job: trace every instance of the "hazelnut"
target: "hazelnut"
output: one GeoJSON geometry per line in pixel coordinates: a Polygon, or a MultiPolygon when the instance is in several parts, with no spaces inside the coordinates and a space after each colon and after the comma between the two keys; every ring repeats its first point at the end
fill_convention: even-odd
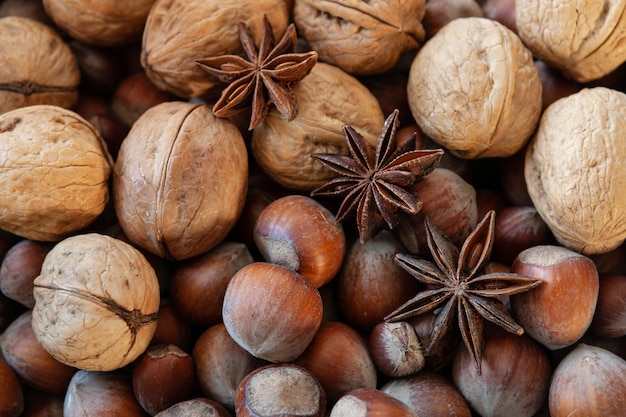
{"type": "Polygon", "coordinates": [[[549,65],[544,61],[540,60],[535,60],[535,64],[537,68],[542,84],[542,109],[545,110],[548,106],[554,102],[577,92],[582,88],[580,83],[578,83],[571,79],[565,77],[562,72],[556,68],[549,65]]]}
{"type": "Polygon", "coordinates": [[[406,404],[392,396],[380,390],[371,388],[361,388],[350,392],[342,396],[332,408],[328,417],[370,417],[383,416],[406,417],[417,417],[418,415],[406,404]]]}
{"type": "Polygon", "coordinates": [[[6,196],[0,204],[0,228],[28,239],[43,241],[57,241],[90,225],[104,210],[109,197],[108,183],[113,163],[102,138],[92,125],[74,112],[57,106],[35,105],[16,109],[0,115],[0,194],[6,196]]]}
{"type": "Polygon", "coordinates": [[[67,43],[75,56],[80,70],[81,78],[80,83],[83,90],[94,93],[106,95],[112,93],[123,78],[125,74],[125,66],[122,58],[115,49],[95,46],[86,44],[76,40],[71,40],[67,43]]]}
{"type": "Polygon", "coordinates": [[[422,23],[426,31],[427,38],[431,38],[443,27],[451,21],[458,18],[473,17],[483,17],[483,12],[479,1],[473,0],[427,0],[425,8],[425,14],[422,23]]]}
{"type": "Polygon", "coordinates": [[[226,290],[222,312],[223,322],[230,336],[241,346],[254,356],[272,362],[289,362],[298,357],[307,347],[315,335],[321,324],[323,309],[320,293],[307,279],[298,273],[283,266],[261,262],[255,262],[238,270],[230,281],[226,290]]]}
{"type": "Polygon", "coordinates": [[[27,389],[24,394],[24,400],[25,404],[24,411],[21,417],[63,417],[63,408],[65,395],[65,391],[61,393],[49,393],[33,389],[27,389]]]}
{"type": "Polygon", "coordinates": [[[202,417],[206,416],[219,417],[233,417],[227,409],[217,402],[204,398],[195,398],[186,401],[182,401],[156,414],[156,417],[178,417],[182,416],[191,417],[202,417]]]}
{"type": "Polygon", "coordinates": [[[590,326],[596,308],[599,289],[599,279],[597,270],[592,259],[563,247],[551,245],[542,245],[529,248],[521,252],[514,261],[510,272],[541,279],[542,284],[526,292],[510,296],[511,307],[518,322],[524,329],[527,334],[551,350],[559,349],[572,345],[581,338],[590,326]]]}
{"type": "Polygon", "coordinates": [[[402,322],[382,322],[375,326],[370,333],[368,343],[375,364],[378,370],[385,375],[391,377],[400,377],[414,374],[423,368],[425,364],[425,358],[421,344],[414,328],[410,323],[401,321],[402,322]]]}
{"type": "Polygon", "coordinates": [[[161,257],[177,260],[187,259],[202,254],[220,243],[231,230],[242,210],[246,193],[248,170],[246,146],[237,128],[228,120],[216,118],[207,106],[177,101],[160,103],[146,111],[134,124],[121,146],[115,166],[113,189],[114,206],[122,229],[131,242],[161,257]]]}
{"type": "Polygon", "coordinates": [[[154,270],[139,251],[125,242],[105,235],[91,233],[71,237],[59,242],[46,256],[40,274],[34,281],[35,305],[33,311],[32,325],[36,338],[50,354],[62,363],[88,370],[113,370],[127,365],[145,351],[156,329],[156,321],[160,298],[158,281],[154,270]]]}
{"type": "Polygon", "coordinates": [[[2,396],[0,399],[0,415],[4,417],[17,417],[21,415],[24,410],[24,396],[20,380],[9,364],[7,362],[0,358],[0,392],[2,392],[2,396]]]}
{"type": "Polygon", "coordinates": [[[600,336],[618,338],[626,335],[626,276],[622,274],[603,273],[599,275],[599,289],[597,305],[590,328],[592,332],[600,336]]]}
{"type": "Polygon", "coordinates": [[[346,250],[346,241],[342,225],[335,221],[335,216],[326,208],[318,202],[310,197],[298,195],[289,195],[278,199],[270,203],[260,214],[255,225],[254,234],[256,246],[266,261],[272,263],[281,265],[296,271],[305,277],[317,288],[326,284],[336,275],[342,265],[346,250]]]}
{"type": "Polygon", "coordinates": [[[24,239],[11,247],[4,257],[0,266],[0,290],[3,294],[29,308],[33,307],[35,303],[33,293],[33,281],[39,275],[44,259],[51,247],[44,243],[27,239],[24,239]]]}
{"type": "Polygon", "coordinates": [[[191,325],[184,321],[176,312],[169,299],[162,298],[158,314],[157,327],[149,346],[157,346],[163,344],[172,344],[178,346],[187,352],[192,347],[192,330],[191,325]]]}
{"type": "Polygon", "coordinates": [[[481,6],[484,17],[500,22],[517,34],[515,0],[483,0],[481,6]]]}
{"type": "Polygon", "coordinates": [[[5,0],[0,5],[0,17],[13,16],[20,16],[30,18],[48,24],[52,23],[49,17],[46,13],[41,0],[5,0]]]}

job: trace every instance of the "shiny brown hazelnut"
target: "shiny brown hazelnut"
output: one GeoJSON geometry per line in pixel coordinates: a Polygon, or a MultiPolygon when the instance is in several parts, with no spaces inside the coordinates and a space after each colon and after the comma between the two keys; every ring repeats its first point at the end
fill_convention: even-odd
{"type": "Polygon", "coordinates": [[[0,394],[0,416],[7,417],[17,417],[21,415],[24,409],[24,395],[20,381],[17,375],[6,361],[0,358],[0,394]]]}
{"type": "Polygon", "coordinates": [[[46,351],[36,338],[31,324],[32,320],[32,310],[27,310],[14,320],[5,331],[0,339],[0,349],[5,360],[26,385],[42,391],[54,393],[64,393],[77,369],[59,362],[46,351]]]}
{"type": "Polygon", "coordinates": [[[227,409],[217,402],[204,398],[195,398],[186,401],[182,401],[156,414],[156,417],[179,417],[183,416],[188,417],[203,417],[207,416],[216,417],[233,417],[227,409]]]}
{"type": "Polygon", "coordinates": [[[542,346],[526,335],[518,336],[495,327],[486,333],[482,362],[479,372],[474,361],[469,354],[466,347],[461,345],[453,362],[452,373],[453,382],[472,409],[485,417],[490,417],[507,415],[512,417],[533,416],[541,407],[547,398],[551,373],[550,359],[542,346]]]}
{"type": "Polygon", "coordinates": [[[337,301],[340,310],[347,323],[359,331],[369,331],[377,324],[383,321],[384,317],[415,294],[421,285],[394,261],[395,254],[405,250],[398,240],[388,231],[383,230],[372,238],[363,244],[356,239],[349,248],[342,268],[336,279],[337,301]]]}
{"type": "Polygon", "coordinates": [[[189,351],[192,346],[192,330],[191,325],[183,320],[176,311],[169,300],[162,297],[159,309],[156,329],[149,346],[155,346],[163,344],[170,344],[178,346],[185,351],[189,351]]]}
{"type": "Polygon", "coordinates": [[[67,390],[64,402],[63,417],[105,416],[132,417],[148,417],[149,415],[141,406],[134,396],[131,375],[122,370],[116,370],[107,372],[80,370],[73,375],[67,390]]]}
{"type": "Polygon", "coordinates": [[[240,345],[254,356],[273,362],[289,362],[298,357],[307,347],[315,335],[321,324],[323,309],[320,293],[307,279],[295,271],[279,265],[262,262],[255,262],[238,270],[230,281],[226,290],[222,312],[223,321],[230,336],[240,345]]]}
{"type": "Polygon", "coordinates": [[[501,194],[505,199],[509,205],[526,206],[532,206],[533,204],[527,189],[527,186],[524,174],[524,170],[526,147],[525,147],[513,155],[502,159],[499,169],[500,185],[501,194]]]}
{"type": "Polygon", "coordinates": [[[130,130],[126,125],[110,114],[106,113],[94,114],[88,120],[100,134],[106,143],[108,150],[114,160],[116,159],[122,142],[130,130]]]}
{"type": "Polygon", "coordinates": [[[109,94],[113,92],[125,75],[125,66],[122,58],[116,49],[95,46],[86,44],[77,40],[69,40],[68,45],[75,55],[81,74],[81,86],[83,90],[99,94],[109,94]]]}
{"type": "MultiPolygon", "coordinates": [[[[278,198],[279,194],[275,192],[268,187],[251,184],[253,172],[249,174],[249,182],[244,205],[242,212],[238,220],[233,229],[234,236],[234,240],[244,243],[252,252],[257,252],[256,244],[254,240],[254,229],[257,219],[260,214],[270,203],[278,198]]],[[[251,164],[250,170],[254,169],[256,164],[251,164]]]]}
{"type": "Polygon", "coordinates": [[[441,417],[445,416],[454,417],[471,417],[471,411],[469,406],[459,391],[449,379],[438,373],[426,371],[422,371],[414,375],[405,377],[395,378],[384,384],[380,389],[384,392],[405,403],[420,417],[441,417]]]}
{"type": "Polygon", "coordinates": [[[251,254],[243,243],[228,241],[223,241],[208,252],[193,258],[180,261],[172,274],[170,284],[170,300],[176,311],[183,320],[192,325],[207,328],[222,321],[222,306],[226,289],[230,280],[238,270],[254,261],[251,254]]]}
{"type": "Polygon", "coordinates": [[[400,322],[382,322],[375,326],[370,333],[368,340],[368,344],[376,367],[380,372],[389,377],[400,377],[414,374],[423,368],[425,364],[425,359],[423,349],[415,330],[413,326],[407,322],[402,321],[400,322]]]}
{"type": "Polygon", "coordinates": [[[35,303],[33,295],[33,281],[39,274],[45,257],[51,246],[42,242],[24,239],[11,247],[4,257],[0,266],[0,290],[3,294],[29,308],[33,307],[35,303]]]}
{"type": "Polygon", "coordinates": [[[418,415],[406,404],[392,396],[378,389],[366,388],[362,388],[350,392],[341,397],[332,408],[328,417],[374,417],[378,416],[401,417],[418,417],[418,415]]]}
{"type": "Polygon", "coordinates": [[[132,384],[135,397],[141,406],[152,416],[167,408],[179,402],[191,399],[198,394],[198,388],[192,356],[187,353],[177,346],[173,345],[161,345],[151,347],[136,360],[132,369],[132,384]]]}
{"type": "Polygon", "coordinates": [[[615,274],[605,273],[599,275],[599,289],[597,305],[590,328],[592,332],[600,336],[618,338],[626,335],[626,276],[621,274],[615,274]]]}
{"type": "Polygon", "coordinates": [[[216,401],[232,411],[235,407],[235,393],[241,381],[251,372],[255,369],[270,363],[253,356],[239,345],[228,333],[223,322],[210,327],[200,334],[194,345],[192,353],[197,376],[201,390],[207,397],[216,401]]]}
{"type": "Polygon", "coordinates": [[[375,388],[377,384],[377,372],[366,342],[362,336],[350,326],[340,322],[325,322],[321,327],[305,351],[293,362],[303,367],[313,374],[318,380],[325,392],[328,406],[332,406],[342,395],[359,388],[375,388]]]}
{"type": "Polygon", "coordinates": [[[527,334],[551,350],[560,349],[571,345],[581,338],[591,324],[597,303],[599,288],[599,279],[597,270],[592,260],[588,257],[561,246],[549,245],[541,245],[532,247],[521,252],[512,264],[511,272],[543,280],[541,285],[529,291],[511,296],[510,300],[512,309],[517,320],[527,334]]]}
{"type": "Polygon", "coordinates": [[[581,84],[575,81],[570,78],[566,78],[560,70],[552,66],[548,65],[545,61],[536,58],[535,65],[537,68],[542,85],[542,108],[544,110],[555,101],[577,92],[582,88],[581,84]]]}
{"type": "Polygon", "coordinates": [[[515,20],[516,15],[515,12],[515,0],[484,0],[480,2],[484,17],[500,22],[517,34],[517,28],[515,20]]]}
{"type": "Polygon", "coordinates": [[[308,370],[293,364],[285,363],[267,365],[256,369],[249,373],[241,382],[236,392],[235,403],[235,409],[237,417],[267,417],[281,415],[287,416],[318,417],[324,416],[326,411],[326,401],[325,392],[315,377],[308,370]]]}
{"type": "Polygon", "coordinates": [[[428,38],[432,37],[444,26],[454,19],[473,16],[479,17],[484,15],[479,2],[475,0],[430,0],[426,2],[425,13],[423,20],[423,24],[428,38]]]}
{"type": "Polygon", "coordinates": [[[335,216],[325,207],[311,197],[300,195],[288,195],[271,202],[260,214],[254,227],[254,237],[256,246],[266,261],[284,266],[298,272],[306,278],[317,288],[321,287],[335,277],[342,265],[346,250],[346,240],[342,225],[335,221],[335,216]]]}

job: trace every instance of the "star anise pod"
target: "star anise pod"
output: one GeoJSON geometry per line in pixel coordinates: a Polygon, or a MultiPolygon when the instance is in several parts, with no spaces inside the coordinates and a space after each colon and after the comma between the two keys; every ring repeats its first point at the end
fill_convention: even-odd
{"type": "Polygon", "coordinates": [[[265,117],[271,104],[274,104],[283,117],[291,121],[296,115],[296,102],[292,86],[306,76],[317,62],[318,53],[314,51],[299,53],[294,52],[297,40],[295,25],[290,24],[279,42],[275,43],[272,27],[266,15],[264,15],[262,36],[259,48],[255,45],[250,28],[243,22],[238,23],[239,35],[246,57],[235,55],[226,55],[196,60],[197,65],[221,81],[229,84],[222,92],[220,97],[213,107],[214,114],[218,117],[224,118],[232,116],[252,106],[252,112],[249,129],[254,129],[265,117]]]}
{"type": "Polygon", "coordinates": [[[399,126],[397,109],[387,117],[377,141],[377,149],[372,148],[358,132],[349,125],[343,127],[350,156],[337,154],[314,154],[313,157],[340,175],[313,191],[311,196],[335,196],[344,198],[335,217],[340,222],[355,210],[360,240],[363,244],[386,225],[392,230],[399,222],[400,210],[412,214],[418,213],[423,204],[419,196],[407,190],[438,166],[444,151],[440,149],[428,150],[415,150],[412,140],[397,148],[396,131],[399,126]]]}
{"type": "Polygon", "coordinates": [[[394,260],[420,282],[428,285],[430,289],[422,291],[386,317],[385,321],[400,321],[435,309],[439,309],[429,344],[426,351],[433,351],[452,326],[455,316],[464,343],[475,363],[480,374],[484,343],[483,328],[483,318],[511,332],[520,335],[524,333],[523,329],[510,315],[499,297],[511,295],[527,291],[541,284],[541,280],[513,273],[497,272],[484,274],[483,270],[489,260],[494,240],[495,211],[489,211],[465,241],[460,251],[430,220],[425,219],[428,245],[435,263],[411,255],[397,254],[394,260]]]}

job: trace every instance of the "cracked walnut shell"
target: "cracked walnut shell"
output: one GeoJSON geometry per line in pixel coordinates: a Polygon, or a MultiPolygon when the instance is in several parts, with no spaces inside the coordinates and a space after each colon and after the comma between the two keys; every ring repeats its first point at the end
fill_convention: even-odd
{"type": "Polygon", "coordinates": [[[602,86],[581,91],[556,101],[545,110],[534,137],[527,150],[525,162],[525,177],[529,194],[536,209],[562,245],[587,255],[608,252],[622,244],[626,236],[626,169],[626,94],[602,86]]]}
{"type": "Polygon", "coordinates": [[[143,255],[131,245],[109,236],[92,233],[70,237],[58,243],[47,255],[42,266],[41,273],[34,281],[35,305],[33,309],[32,326],[36,338],[49,353],[60,362],[77,368],[95,371],[109,371],[123,367],[138,357],[148,346],[156,329],[156,322],[160,299],[159,283],[154,270],[143,255]]]}
{"type": "Polygon", "coordinates": [[[410,109],[416,121],[425,134],[457,156],[468,159],[511,156],[523,147],[532,134],[540,117],[542,104],[542,84],[531,54],[515,33],[496,21],[480,17],[457,18],[446,25],[424,44],[411,64],[407,93],[410,109]]]}
{"type": "Polygon", "coordinates": [[[4,230],[25,238],[40,241],[57,241],[88,226],[103,212],[109,199],[109,178],[112,171],[113,161],[107,150],[104,140],[93,126],[77,114],[61,107],[48,105],[35,105],[16,109],[0,115],[0,197],[0,229],[4,230]]]}

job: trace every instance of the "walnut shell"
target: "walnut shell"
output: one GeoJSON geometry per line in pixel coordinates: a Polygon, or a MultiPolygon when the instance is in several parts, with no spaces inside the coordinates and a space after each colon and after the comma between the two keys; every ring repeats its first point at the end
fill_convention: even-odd
{"type": "Polygon", "coordinates": [[[351,74],[364,75],[380,74],[392,68],[405,52],[417,49],[425,38],[425,31],[421,23],[425,13],[425,0],[403,1],[394,1],[376,0],[372,1],[352,0],[324,1],[308,0],[299,0],[294,3],[294,20],[300,33],[319,55],[320,60],[337,66],[351,74]]]}
{"type": "Polygon", "coordinates": [[[125,0],[123,4],[116,0],[42,0],[45,11],[56,24],[73,38],[87,44],[103,46],[118,46],[140,40],[142,35],[147,16],[155,0],[125,0]]]}
{"type": "Polygon", "coordinates": [[[262,30],[262,15],[266,14],[273,28],[274,36],[278,40],[285,31],[289,22],[289,13],[285,0],[243,0],[227,2],[219,0],[157,0],[147,18],[142,42],[141,63],[151,81],[159,88],[185,98],[204,96],[210,89],[214,95],[220,85],[216,79],[196,65],[194,61],[206,57],[243,53],[238,32],[238,22],[244,22],[249,26],[258,46],[262,30]]]}
{"type": "Polygon", "coordinates": [[[536,57],[562,70],[565,75],[579,82],[586,82],[597,79],[611,72],[626,61],[626,0],[610,1],[583,0],[578,1],[547,0],[539,2],[532,0],[517,0],[515,5],[516,11],[516,23],[520,37],[536,57]]]}
{"type": "Polygon", "coordinates": [[[533,139],[527,149],[524,174],[529,194],[536,209],[561,244],[571,249],[588,255],[608,252],[620,245],[626,237],[626,195],[624,188],[626,175],[626,94],[602,86],[581,91],[556,101],[545,110],[533,139]]]}
{"type": "Polygon", "coordinates": [[[375,147],[385,119],[379,103],[374,95],[355,78],[339,68],[319,61],[307,76],[293,87],[298,110],[294,119],[290,122],[284,119],[276,109],[272,107],[263,122],[253,130],[252,151],[256,161],[271,178],[286,188],[310,191],[322,185],[327,181],[335,177],[335,174],[313,158],[312,153],[348,153],[345,136],[342,129],[344,124],[350,125],[365,138],[370,145],[375,147]]]}
{"type": "Polygon", "coordinates": [[[43,241],[57,241],[88,226],[102,213],[109,198],[108,181],[112,170],[113,162],[99,133],[91,124],[74,112],[57,106],[36,105],[19,108],[0,115],[0,205],[0,228],[28,239],[43,241]]]}
{"type": "Polygon", "coordinates": [[[47,104],[70,108],[77,102],[80,71],[74,54],[58,33],[48,26],[35,20],[14,16],[0,18],[0,54],[2,61],[0,68],[0,114],[21,107],[39,104],[47,104]]]}
{"type": "Polygon", "coordinates": [[[407,90],[409,105],[414,118],[425,134],[457,156],[464,158],[506,157],[514,154],[523,147],[532,134],[540,117],[542,100],[542,85],[531,54],[514,32],[498,22],[480,17],[457,18],[446,25],[424,44],[411,65],[407,90]]]}
{"type": "Polygon", "coordinates": [[[240,132],[231,121],[216,118],[206,105],[175,101],[162,103],[147,110],[134,124],[121,145],[114,171],[113,196],[115,208],[120,225],[127,236],[134,243],[159,256],[179,260],[199,255],[211,249],[223,239],[234,225],[242,210],[247,190],[248,163],[246,146],[240,132]]]}
{"type": "Polygon", "coordinates": [[[148,346],[156,329],[156,322],[160,299],[159,283],[154,270],[143,255],[131,245],[111,237],[94,233],[71,236],[58,243],[47,255],[42,266],[41,273],[34,281],[35,305],[33,309],[32,325],[36,338],[49,353],[60,362],[81,369],[99,371],[109,371],[122,367],[136,359],[148,346]]]}

